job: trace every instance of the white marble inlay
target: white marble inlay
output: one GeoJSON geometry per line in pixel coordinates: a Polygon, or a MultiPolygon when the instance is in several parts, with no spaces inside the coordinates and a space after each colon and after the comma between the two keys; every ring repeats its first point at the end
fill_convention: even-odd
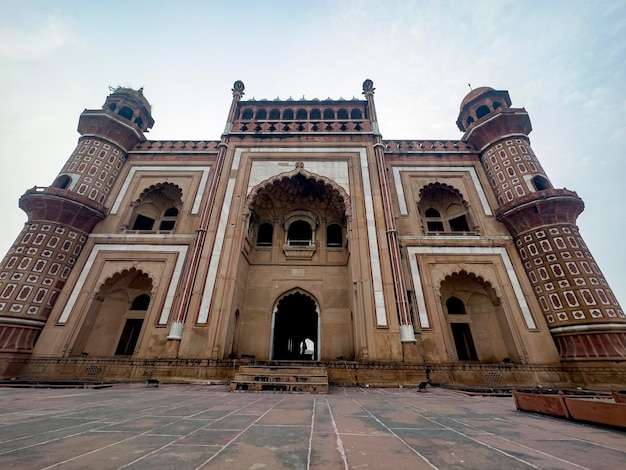
{"type": "Polygon", "coordinates": [[[507,251],[502,247],[407,247],[410,258],[410,267],[417,300],[419,317],[420,324],[422,328],[430,328],[416,255],[423,254],[439,254],[462,255],[468,254],[477,255],[499,255],[502,259],[510,282],[521,310],[527,328],[532,329],[537,328],[525,298],[520,284],[507,251]]]}
{"type": "MultiPolygon", "coordinates": [[[[256,160],[252,162],[251,172],[246,195],[250,194],[251,190],[260,183],[276,175],[293,171],[297,160],[282,160],[278,161],[256,160]]],[[[329,161],[325,162],[315,161],[306,161],[303,166],[306,171],[326,177],[333,181],[343,188],[350,195],[348,167],[348,161],[329,161]]]]}
{"type": "Polygon", "coordinates": [[[137,171],[146,172],[166,171],[173,172],[188,172],[201,171],[202,175],[192,208],[191,213],[194,214],[198,213],[200,205],[206,186],[211,167],[205,166],[132,166],[114,203],[111,209],[111,214],[117,213],[124,197],[137,171]]]}
{"type": "Polygon", "coordinates": [[[393,173],[396,190],[401,215],[407,215],[408,213],[403,185],[402,184],[400,173],[405,171],[417,173],[426,172],[468,172],[473,182],[479,197],[481,204],[486,215],[492,215],[492,212],[475,169],[473,166],[461,167],[431,167],[409,166],[402,167],[398,166],[393,166],[393,173]]]}
{"type": "MultiPolygon", "coordinates": [[[[277,174],[294,170],[296,161],[304,161],[304,168],[308,171],[319,174],[333,180],[339,184],[349,193],[347,162],[331,161],[327,162],[313,161],[306,161],[306,157],[297,160],[293,157],[303,154],[325,154],[357,153],[360,158],[364,188],[369,249],[372,262],[371,266],[375,300],[377,325],[381,327],[387,327],[387,319],[384,299],[382,277],[378,253],[378,242],[373,209],[373,203],[366,151],[364,147],[293,148],[285,147],[272,148],[268,147],[249,148],[241,147],[235,149],[228,186],[224,203],[221,211],[215,243],[212,252],[202,301],[198,318],[198,323],[207,323],[212,300],[212,296],[215,286],[218,267],[221,259],[223,242],[227,226],[228,213],[231,207],[236,176],[243,152],[271,154],[292,154],[285,156],[290,158],[281,158],[277,155],[270,165],[260,165],[256,168],[262,168],[261,172],[254,177],[259,181],[253,184],[252,178],[248,181],[247,191],[260,182],[277,174]],[[330,174],[319,173],[327,168],[330,174]],[[274,172],[269,171],[274,166],[274,172]],[[345,173],[342,167],[346,166],[345,173]]],[[[253,161],[253,168],[256,163],[264,163],[269,161],[253,161]]]]}
{"type": "Polygon", "coordinates": [[[171,308],[180,277],[187,249],[187,245],[149,245],[139,244],[135,245],[131,244],[127,245],[113,245],[95,244],[85,265],[70,295],[67,303],[59,319],[59,323],[63,324],[66,323],[75,304],[82,290],[88,276],[99,253],[106,251],[124,251],[129,253],[125,257],[128,261],[132,261],[132,252],[149,252],[168,253],[173,252],[177,253],[177,257],[167,293],[163,309],[160,316],[158,324],[163,325],[167,324],[168,319],[171,308]]]}

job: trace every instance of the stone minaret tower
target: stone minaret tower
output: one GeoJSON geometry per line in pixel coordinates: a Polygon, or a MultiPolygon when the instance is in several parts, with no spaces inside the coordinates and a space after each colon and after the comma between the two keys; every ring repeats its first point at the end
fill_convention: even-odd
{"type": "Polygon", "coordinates": [[[27,213],[28,221],[0,265],[0,353],[29,353],[33,346],[90,233],[96,224],[105,218],[108,212],[107,198],[120,173],[128,151],[145,139],[144,134],[153,124],[150,105],[140,91],[118,87],[107,99],[101,110],[84,110],[79,119],[78,130],[81,136],[73,153],[52,184],[47,187],[33,187],[20,198],[19,205],[27,213]]]}
{"type": "Polygon", "coordinates": [[[471,143],[480,153],[480,158],[498,202],[497,217],[510,231],[546,320],[563,360],[626,359],[626,317],[580,235],[575,221],[585,206],[575,192],[553,187],[530,146],[528,135],[532,130],[529,117],[525,109],[512,108],[508,92],[485,87],[473,90],[463,100],[457,124],[460,130],[465,132],[463,139],[471,143]]]}

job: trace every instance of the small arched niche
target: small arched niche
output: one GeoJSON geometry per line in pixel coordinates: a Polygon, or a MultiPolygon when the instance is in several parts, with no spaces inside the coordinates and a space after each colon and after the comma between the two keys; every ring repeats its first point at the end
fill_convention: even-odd
{"type": "Polygon", "coordinates": [[[315,232],[319,224],[317,218],[312,212],[308,211],[298,210],[290,213],[285,216],[284,227],[286,235],[285,244],[289,246],[305,246],[310,247],[315,245],[315,232]]]}
{"type": "Polygon", "coordinates": [[[51,187],[61,189],[68,189],[70,186],[72,182],[72,178],[66,174],[62,174],[57,177],[52,184],[51,187]]]}
{"type": "Polygon", "coordinates": [[[541,175],[537,175],[532,178],[533,187],[534,186],[537,191],[541,191],[549,189],[552,189],[552,186],[547,178],[541,175]]]}

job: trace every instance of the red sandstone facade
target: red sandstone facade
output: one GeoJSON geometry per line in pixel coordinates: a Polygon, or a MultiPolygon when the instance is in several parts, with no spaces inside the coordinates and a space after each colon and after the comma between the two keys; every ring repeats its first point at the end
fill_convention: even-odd
{"type": "Polygon", "coordinates": [[[243,83],[236,81],[224,134],[219,141],[148,141],[143,134],[154,124],[149,103],[140,91],[119,88],[109,96],[100,110],[85,110],[79,119],[79,144],[51,186],[28,190],[19,201],[29,220],[0,265],[0,362],[5,377],[42,378],[92,377],[134,380],[148,375],[181,380],[231,378],[238,361],[283,361],[325,364],[331,381],[349,383],[360,370],[360,383],[409,384],[428,376],[439,383],[468,384],[620,386],[626,383],[626,318],[575,226],[584,204],[574,192],[553,187],[529,144],[530,120],[524,108],[512,108],[508,92],[479,87],[463,99],[457,123],[464,135],[457,141],[383,141],[376,114],[372,81],[363,83],[364,100],[245,101],[243,83]]]}

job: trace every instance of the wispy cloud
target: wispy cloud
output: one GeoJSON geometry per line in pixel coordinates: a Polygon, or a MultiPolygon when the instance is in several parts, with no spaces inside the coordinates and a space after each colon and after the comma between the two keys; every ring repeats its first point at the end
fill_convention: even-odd
{"type": "Polygon", "coordinates": [[[76,42],[72,34],[69,23],[60,16],[53,16],[47,18],[43,24],[36,24],[20,27],[13,24],[5,23],[0,30],[0,57],[12,59],[38,59],[46,55],[69,46],[76,42]]]}

